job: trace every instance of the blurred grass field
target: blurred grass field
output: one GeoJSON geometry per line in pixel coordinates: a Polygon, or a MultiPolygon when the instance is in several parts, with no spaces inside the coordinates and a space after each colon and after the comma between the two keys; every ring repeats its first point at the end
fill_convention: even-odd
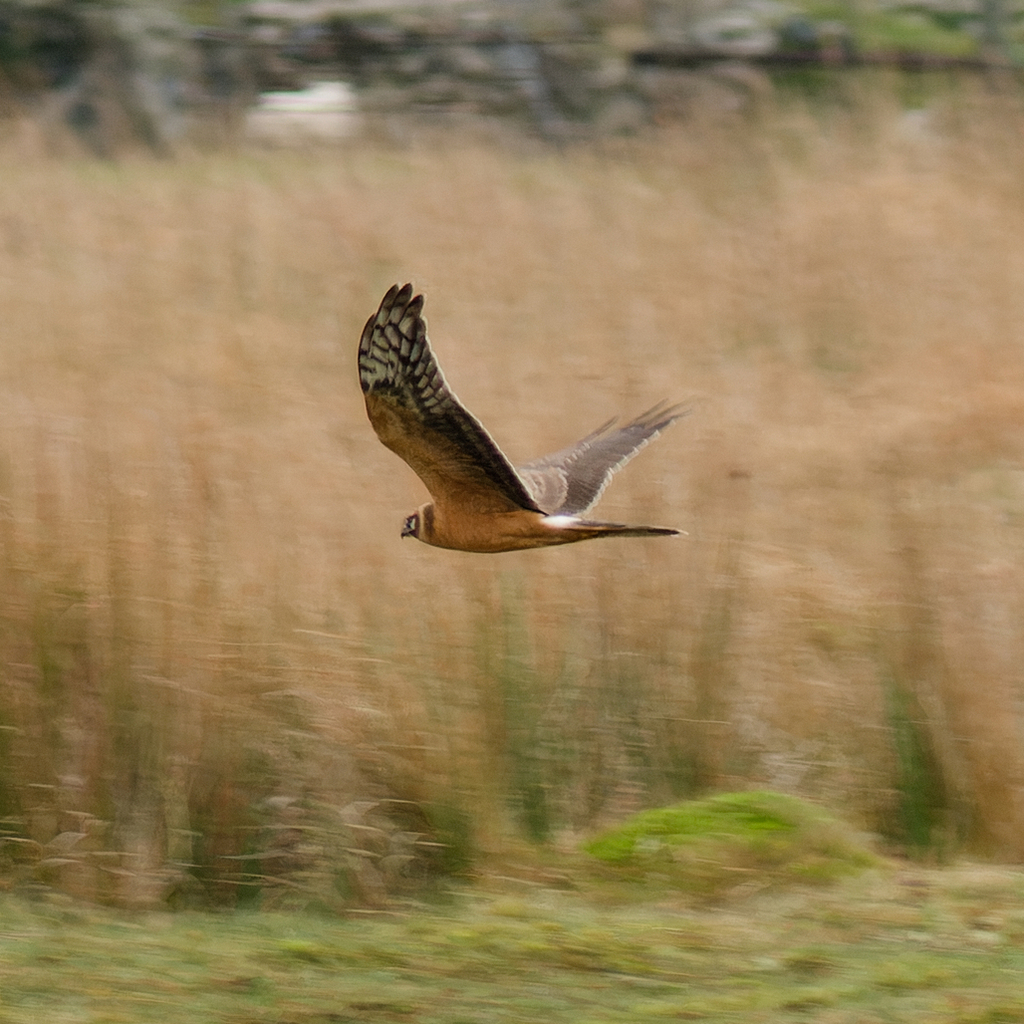
{"type": "Polygon", "coordinates": [[[450,904],[412,913],[342,919],[305,913],[127,914],[65,901],[30,903],[0,896],[5,927],[0,933],[0,1018],[7,1024],[33,1024],[42,1019],[75,1022],[266,1024],[351,1024],[358,1022],[588,1024],[643,1024],[659,1020],[839,1024],[1020,1024],[1024,1008],[1019,979],[1024,968],[1024,892],[1020,870],[963,865],[941,871],[922,867],[848,880],[834,890],[767,898],[752,892],[716,908],[695,908],[674,902],[604,904],[591,892],[491,881],[450,904]]]}
{"type": "Polygon", "coordinates": [[[541,839],[563,846],[629,812],[709,790],[767,787],[819,799],[898,848],[940,857],[964,848],[1016,861],[1024,854],[1024,430],[1024,190],[1024,112],[1018,99],[960,92],[938,105],[924,129],[883,92],[855,95],[825,115],[783,102],[741,120],[663,130],[645,139],[555,151],[509,141],[370,142],[333,152],[197,155],[173,163],[52,161],[21,136],[0,150],[0,667],[0,801],[7,877],[42,879],[77,895],[133,903],[235,901],[241,880],[268,893],[379,903],[413,856],[439,871],[541,839]],[[356,338],[387,286],[408,279],[425,292],[433,345],[453,387],[516,463],[565,445],[614,414],[633,415],[661,399],[691,401],[695,410],[618,476],[599,507],[603,517],[681,527],[688,537],[614,542],[489,557],[438,551],[398,538],[403,516],[424,499],[418,479],[372,435],[356,381],[356,338]],[[400,853],[409,834],[446,844],[400,853]]]}

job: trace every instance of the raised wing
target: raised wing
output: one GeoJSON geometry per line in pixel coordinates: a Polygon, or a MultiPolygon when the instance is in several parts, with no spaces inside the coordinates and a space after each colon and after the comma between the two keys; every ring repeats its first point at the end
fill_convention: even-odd
{"type": "Polygon", "coordinates": [[[426,485],[436,504],[450,505],[481,512],[540,511],[515,470],[478,420],[464,408],[447,384],[429,344],[422,311],[424,299],[408,285],[390,287],[377,312],[366,322],[359,345],[359,374],[368,414],[380,441],[406,461],[426,485]]]}
{"type": "Polygon", "coordinates": [[[615,420],[611,420],[572,446],[519,467],[518,472],[536,503],[550,514],[583,515],[596,504],[614,474],[671,423],[688,414],[689,410],[679,405],[670,406],[662,402],[622,427],[614,429],[615,420]]]}

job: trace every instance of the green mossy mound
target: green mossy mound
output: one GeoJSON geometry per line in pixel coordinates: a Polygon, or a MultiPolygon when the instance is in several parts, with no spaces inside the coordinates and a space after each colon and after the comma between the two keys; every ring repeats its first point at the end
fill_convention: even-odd
{"type": "Polygon", "coordinates": [[[852,828],[813,804],[789,795],[765,791],[718,794],[709,798],[642,812],[585,844],[584,851],[601,863],[601,876],[626,881],[668,884],[674,889],[713,897],[748,882],[757,889],[793,883],[827,883],[876,865],[880,862],[852,828]]]}

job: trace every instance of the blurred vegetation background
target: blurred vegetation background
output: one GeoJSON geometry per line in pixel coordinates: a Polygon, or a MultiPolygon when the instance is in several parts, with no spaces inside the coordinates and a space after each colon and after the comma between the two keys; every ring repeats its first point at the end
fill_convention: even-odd
{"type": "Polygon", "coordinates": [[[559,850],[634,811],[717,790],[767,788],[814,798],[882,837],[887,849],[938,859],[963,849],[1015,861],[1024,856],[1024,589],[1024,366],[1019,329],[1024,305],[1024,102],[1004,83],[864,72],[822,91],[779,86],[741,109],[693,108],[683,122],[555,148],[514,130],[367,136],[349,146],[297,151],[218,150],[101,162],[54,152],[27,121],[0,139],[0,735],[0,880],[128,905],[378,906],[393,892],[540,844],[559,850]],[[354,358],[359,330],[389,284],[410,279],[425,292],[434,345],[454,387],[516,463],[561,447],[615,414],[633,415],[660,399],[692,401],[695,412],[629,467],[602,501],[607,517],[677,525],[689,536],[483,557],[400,542],[401,518],[423,499],[420,483],[375,437],[364,414],[354,358]]]}
{"type": "Polygon", "coordinates": [[[163,0],[0,0],[0,128],[9,133],[26,120],[51,152],[112,158],[137,148],[158,156],[255,141],[274,147],[309,140],[338,142],[366,127],[391,138],[406,138],[427,126],[449,131],[510,124],[557,143],[632,134],[715,112],[751,111],[778,88],[830,93],[868,67],[907,71],[907,106],[921,107],[928,73],[976,75],[993,84],[1017,83],[1024,52],[1023,0],[530,0],[163,0]]]}

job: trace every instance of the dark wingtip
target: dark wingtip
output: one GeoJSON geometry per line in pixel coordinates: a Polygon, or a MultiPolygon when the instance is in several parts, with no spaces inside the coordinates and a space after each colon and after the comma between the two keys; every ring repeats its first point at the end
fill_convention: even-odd
{"type": "Polygon", "coordinates": [[[636,423],[659,433],[674,422],[692,414],[694,410],[691,404],[685,402],[672,404],[667,400],[663,400],[636,418],[636,423]]]}
{"type": "MultiPolygon", "coordinates": [[[[407,306],[413,299],[414,288],[411,282],[402,285],[396,282],[386,292],[381,300],[376,313],[371,322],[384,311],[399,306],[407,306]]],[[[422,300],[422,295],[415,298],[422,300]]]]}
{"type": "Polygon", "coordinates": [[[422,321],[423,295],[413,295],[413,286],[410,282],[403,285],[396,283],[389,288],[381,300],[377,309],[366,322],[361,333],[358,349],[358,361],[361,392],[366,396],[374,388],[375,382],[367,377],[367,371],[374,360],[373,352],[375,331],[386,324],[392,317],[393,311],[399,310],[402,316],[409,312],[422,321]]]}
{"type": "Polygon", "coordinates": [[[407,313],[411,313],[415,316],[421,317],[424,303],[424,297],[422,293],[416,294],[412,283],[408,282],[403,285],[394,284],[388,292],[381,304],[382,311],[386,305],[390,309],[402,309],[407,313]]]}

